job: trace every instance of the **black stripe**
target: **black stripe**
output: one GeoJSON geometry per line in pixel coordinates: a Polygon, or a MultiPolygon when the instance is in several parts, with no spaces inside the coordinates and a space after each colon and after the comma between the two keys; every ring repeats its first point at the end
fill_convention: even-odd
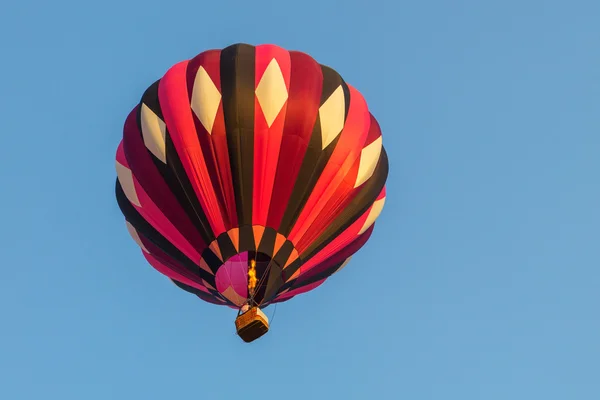
{"type": "Polygon", "coordinates": [[[269,277],[268,275],[270,270],[275,269],[281,269],[272,261],[271,257],[263,253],[255,252],[250,252],[249,255],[250,259],[254,259],[257,261],[256,266],[256,271],[257,285],[255,291],[254,301],[259,305],[261,304],[264,298],[268,282],[269,277]]]}
{"type": "Polygon", "coordinates": [[[253,230],[251,226],[247,225],[239,228],[239,252],[241,253],[247,251],[255,251],[256,249],[253,230]]]}
{"type": "MultiPolygon", "coordinates": [[[[268,283],[271,285],[267,288],[267,292],[269,295],[266,300],[267,302],[270,301],[278,294],[282,291],[285,284],[285,280],[287,277],[283,270],[279,270],[279,277],[282,279],[274,279],[268,283]],[[270,286],[274,286],[273,288],[270,286]]],[[[277,264],[277,265],[284,266],[287,262],[291,255],[294,249],[294,245],[287,239],[279,251],[275,255],[273,259],[277,264]]],[[[299,258],[294,262],[303,263],[299,258]]]]}
{"type": "Polygon", "coordinates": [[[238,44],[222,49],[220,60],[221,87],[223,108],[232,177],[236,202],[238,218],[238,225],[252,225],[253,168],[254,154],[254,125],[255,83],[255,47],[245,44],[238,44]]]}
{"type": "Polygon", "coordinates": [[[161,109],[158,96],[158,90],[161,80],[159,79],[147,88],[143,94],[140,100],[140,105],[144,104],[157,115],[160,119],[164,121],[164,116],[161,109]]]}
{"type": "Polygon", "coordinates": [[[268,255],[273,258],[273,255],[277,233],[275,229],[267,227],[264,232],[258,247],[257,251],[268,255]]]}
{"type": "Polygon", "coordinates": [[[223,263],[221,261],[217,256],[211,249],[207,247],[202,253],[202,257],[210,269],[213,273],[214,274],[216,274],[218,269],[222,266],[223,263]]]}
{"type": "MultiPolygon", "coordinates": [[[[283,284],[279,289],[279,293],[281,293],[288,289],[292,290],[291,289],[291,288],[293,285],[297,280],[298,279],[295,279],[283,284]]],[[[284,275],[284,280],[288,278],[285,277],[285,272],[284,275]]]]}
{"type": "Polygon", "coordinates": [[[291,255],[293,250],[294,250],[294,245],[288,240],[286,240],[279,251],[275,254],[273,258],[277,264],[282,266],[285,265],[291,255]]]}
{"type": "MultiPolygon", "coordinates": [[[[306,262],[301,258],[300,257],[297,259],[288,266],[283,271],[283,275],[284,281],[286,281],[293,276],[296,271],[306,262]]],[[[282,290],[284,289],[283,287],[282,290]]]]}
{"type": "Polygon", "coordinates": [[[321,64],[322,73],[323,77],[323,85],[322,94],[320,102],[320,105],[323,105],[341,84],[344,93],[345,103],[345,116],[344,121],[347,119],[349,111],[350,103],[350,90],[346,83],[343,79],[339,74],[339,73],[330,67],[321,64]]]}
{"type": "Polygon", "coordinates": [[[217,244],[223,258],[223,262],[227,261],[230,258],[237,254],[237,252],[228,234],[224,233],[217,238],[217,244]]]}
{"type": "Polygon", "coordinates": [[[284,284],[281,267],[273,260],[271,265],[264,295],[263,302],[267,302],[271,300],[278,292],[280,287],[284,284]]]}
{"type": "Polygon", "coordinates": [[[265,288],[262,301],[273,296],[279,287],[283,282],[281,276],[281,268],[276,261],[274,257],[274,251],[277,234],[277,230],[267,227],[264,232],[257,250],[259,252],[268,255],[271,259],[269,266],[268,276],[264,277],[264,284],[265,288]]]}

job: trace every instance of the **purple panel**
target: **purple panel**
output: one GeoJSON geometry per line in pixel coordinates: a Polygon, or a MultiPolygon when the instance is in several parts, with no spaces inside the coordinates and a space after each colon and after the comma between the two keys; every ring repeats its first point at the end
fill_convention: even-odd
{"type": "Polygon", "coordinates": [[[225,262],[217,271],[215,278],[217,290],[222,293],[229,287],[232,286],[236,293],[244,298],[248,297],[247,279],[248,267],[248,252],[243,252],[232,257],[225,262]]]}

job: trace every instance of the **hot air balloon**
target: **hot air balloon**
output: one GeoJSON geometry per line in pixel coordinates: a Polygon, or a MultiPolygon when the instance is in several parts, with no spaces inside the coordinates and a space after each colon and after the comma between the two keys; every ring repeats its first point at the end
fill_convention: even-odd
{"type": "Polygon", "coordinates": [[[388,163],[379,125],[371,113],[363,96],[334,70],[319,63],[303,52],[287,50],[275,45],[236,44],[222,49],[204,51],[193,58],[173,65],[166,74],[147,89],[124,123],[123,136],[116,153],[116,199],[125,219],[128,230],[149,264],[181,288],[207,302],[237,309],[238,313],[235,323],[238,334],[247,343],[268,332],[269,322],[261,308],[287,300],[320,286],[328,277],[342,269],[369,238],[384,205],[388,163]]]}

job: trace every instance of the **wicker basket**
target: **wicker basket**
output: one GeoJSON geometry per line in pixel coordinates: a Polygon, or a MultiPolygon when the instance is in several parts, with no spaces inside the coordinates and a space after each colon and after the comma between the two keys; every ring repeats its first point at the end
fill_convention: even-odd
{"type": "Polygon", "coordinates": [[[236,318],[235,323],[238,335],[247,343],[251,342],[259,338],[268,332],[269,328],[268,318],[266,316],[258,307],[253,307],[236,318]]]}

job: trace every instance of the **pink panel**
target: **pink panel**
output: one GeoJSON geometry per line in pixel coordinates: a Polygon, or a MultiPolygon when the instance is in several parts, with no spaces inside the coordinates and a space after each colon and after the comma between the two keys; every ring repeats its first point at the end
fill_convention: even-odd
{"type": "Polygon", "coordinates": [[[218,269],[215,276],[216,288],[220,293],[226,291],[228,287],[232,286],[235,292],[246,299],[248,296],[247,280],[248,266],[248,252],[244,252],[230,258],[218,269]]]}

